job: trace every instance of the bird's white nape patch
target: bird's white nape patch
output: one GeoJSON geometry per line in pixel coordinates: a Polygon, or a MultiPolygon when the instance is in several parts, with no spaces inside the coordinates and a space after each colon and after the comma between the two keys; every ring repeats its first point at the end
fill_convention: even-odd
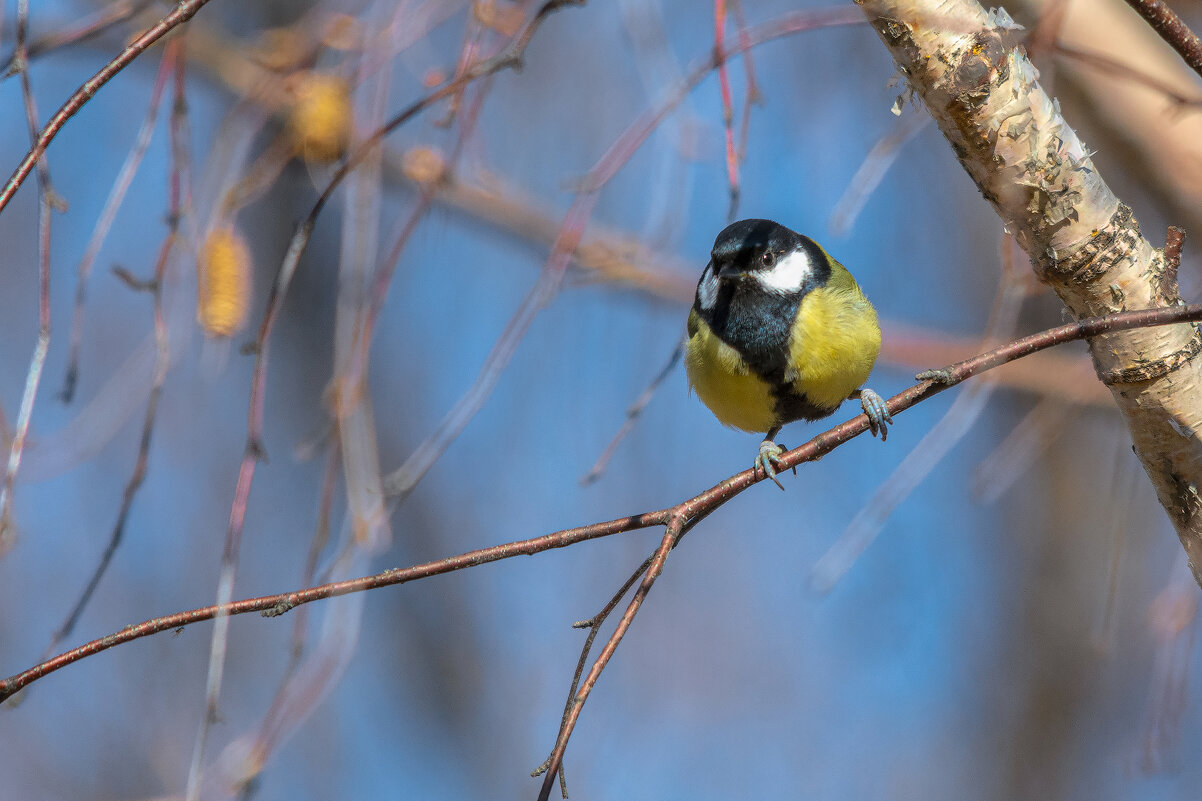
{"type": "Polygon", "coordinates": [[[806,250],[799,248],[780,257],[772,268],[754,271],[752,275],[766,291],[778,294],[788,294],[800,290],[809,276],[815,269],[806,250]]]}
{"type": "Polygon", "coordinates": [[[717,279],[714,273],[712,262],[706,266],[699,283],[697,292],[701,308],[708,311],[714,308],[717,300],[719,287],[717,279]]]}

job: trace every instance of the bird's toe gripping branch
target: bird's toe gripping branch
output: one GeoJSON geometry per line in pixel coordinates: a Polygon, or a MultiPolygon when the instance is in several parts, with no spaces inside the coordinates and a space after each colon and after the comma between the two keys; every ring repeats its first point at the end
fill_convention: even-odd
{"type": "Polygon", "coordinates": [[[882,397],[871,389],[865,388],[853,393],[851,397],[859,399],[864,413],[868,417],[870,431],[875,436],[879,436],[882,441],[887,440],[888,425],[894,421],[882,397]]]}
{"type": "Polygon", "coordinates": [[[758,469],[762,469],[765,475],[770,478],[783,492],[784,488],[777,476],[777,467],[783,467],[779,457],[786,451],[785,447],[774,442],[770,436],[760,443],[758,454],[753,467],[758,469]]]}

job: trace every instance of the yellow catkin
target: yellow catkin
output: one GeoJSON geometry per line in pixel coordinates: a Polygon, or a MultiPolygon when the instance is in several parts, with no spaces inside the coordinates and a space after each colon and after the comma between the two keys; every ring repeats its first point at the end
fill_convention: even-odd
{"type": "Polygon", "coordinates": [[[350,139],[352,116],[349,84],[343,79],[336,76],[314,72],[299,75],[294,84],[294,100],[289,117],[288,125],[295,153],[309,163],[329,163],[341,157],[346,149],[350,139]]]}
{"type": "Polygon", "coordinates": [[[245,240],[231,227],[220,227],[213,230],[205,240],[199,262],[198,287],[198,321],[209,336],[227,338],[238,332],[245,322],[249,311],[251,288],[251,259],[245,240]]]}

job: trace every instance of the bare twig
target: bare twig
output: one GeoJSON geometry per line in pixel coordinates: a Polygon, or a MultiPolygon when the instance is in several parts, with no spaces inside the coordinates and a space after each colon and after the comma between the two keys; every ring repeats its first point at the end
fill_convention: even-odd
{"type": "MultiPolygon", "coordinates": [[[[579,629],[587,628],[589,632],[583,645],[579,656],[561,718],[561,732],[567,724],[568,717],[593,645],[601,627],[629,590],[645,573],[652,561],[653,556],[649,556],[642,562],[601,610],[593,617],[574,623],[572,627],[579,629]]],[[[550,768],[553,755],[549,755],[545,761],[531,773],[532,779],[542,775],[550,768]]],[[[561,760],[559,773],[561,793],[564,798],[568,797],[565,774],[561,760]]]]}
{"type": "Polygon", "coordinates": [[[588,472],[581,480],[581,484],[586,486],[593,483],[603,475],[617,447],[633,429],[636,422],[652,399],[659,387],[668,376],[679,361],[683,353],[683,343],[678,343],[664,366],[642,393],[628,409],[622,426],[588,472]]]}
{"type": "MultiPolygon", "coordinates": [[[[11,512],[12,497],[50,342],[50,223],[52,206],[61,205],[56,199],[44,154],[37,159],[39,193],[38,236],[38,330],[34,351],[30,361],[15,430],[10,447],[2,484],[0,488],[0,552],[7,549],[5,543],[11,540],[13,531],[11,512]]],[[[26,48],[29,8],[28,0],[18,2],[17,43],[13,67],[19,70],[26,118],[31,141],[37,143],[37,110],[27,69],[26,48]]]]}
{"type": "Polygon", "coordinates": [[[34,144],[0,191],[0,212],[5,208],[66,122],[84,106],[97,91],[141,54],[171,30],[192,18],[209,0],[180,0],[172,11],[156,24],[139,35],[121,52],[78,88],[49,120],[41,130],[34,144]]]}
{"type": "MultiPolygon", "coordinates": [[[[667,508],[565,530],[534,538],[494,546],[427,563],[300,590],[199,608],[144,621],[49,659],[0,682],[0,702],[40,678],[91,655],[145,636],[222,616],[260,612],[267,616],[281,615],[302,604],[356,592],[404,583],[521,555],[530,555],[588,540],[668,524],[680,516],[691,523],[712,512],[764,478],[762,472],[749,469],[728,478],[688,500],[667,508]]],[[[887,407],[894,415],[973,376],[1055,345],[1112,332],[1202,320],[1202,304],[1125,312],[1085,320],[1040,332],[942,369],[939,380],[925,380],[888,399],[887,407]]],[[[781,456],[782,470],[819,458],[868,430],[868,419],[861,414],[822,433],[781,456]]]]}
{"type": "Polygon", "coordinates": [[[1161,0],[1127,0],[1128,4],[1147,21],[1150,26],[1178,53],[1189,66],[1202,76],[1202,40],[1161,0]]]}
{"type": "Polygon", "coordinates": [[[618,623],[616,628],[570,701],[545,773],[543,783],[538,797],[539,801],[547,801],[561,764],[566,747],[585,703],[595,685],[639,611],[648,593],[663,570],[668,555],[683,532],[687,519],[683,513],[677,513],[670,518],[659,547],[650,559],[639,586],[618,623]]]}
{"type": "MultiPolygon", "coordinates": [[[[258,463],[266,457],[263,441],[263,430],[269,338],[290,284],[320,214],[338,186],[359,166],[374,157],[384,137],[432,105],[449,96],[466,84],[506,69],[519,69],[530,41],[547,16],[564,6],[581,4],[584,0],[547,0],[520,34],[496,57],[474,65],[460,76],[413,103],[367,137],[344,159],[291,239],[272,285],[254,349],[256,358],[252,376],[246,442],[238,473],[222,555],[215,607],[219,610],[211,640],[206,688],[206,715],[212,718],[223,681],[229,617],[225,611],[233,597],[236,568],[252,485],[258,463]]],[[[192,763],[185,797],[191,801],[199,791],[199,760],[204,751],[207,726],[202,725],[194,745],[192,763]]]]}
{"type": "MultiPolygon", "coordinates": [[[[112,27],[130,19],[151,4],[154,0],[115,0],[66,28],[51,32],[34,40],[28,44],[26,55],[27,60],[32,60],[60,48],[84,41],[100,34],[112,27]]],[[[15,67],[17,59],[15,54],[0,66],[0,81],[18,72],[15,67]]]]}
{"type": "Polygon", "coordinates": [[[758,83],[752,54],[748,44],[748,29],[740,0],[731,0],[731,5],[735,18],[740,45],[744,47],[742,58],[745,74],[745,94],[743,111],[740,127],[740,134],[737,155],[739,162],[744,161],[749,137],[749,130],[752,107],[761,103],[762,98],[758,83]]]}
{"type": "Polygon", "coordinates": [[[732,96],[726,60],[721,57],[724,47],[727,12],[727,0],[714,0],[715,37],[714,48],[718,65],[718,73],[726,156],[726,165],[729,193],[728,220],[733,220],[737,212],[740,193],[739,166],[734,134],[734,118],[732,96]]]}
{"type": "Polygon", "coordinates": [[[145,117],[136,137],[134,146],[128,154],[114,183],[78,267],[75,298],[68,344],[67,366],[60,398],[65,403],[70,403],[73,399],[78,377],[79,355],[82,338],[87,285],[94,263],[146,153],[152,138],[164,89],[172,66],[171,61],[165,53],[160,65],[159,73],[153,86],[145,117]]]}
{"type": "MultiPolygon", "coordinates": [[[[145,479],[149,460],[149,452],[158,406],[170,361],[169,337],[162,307],[162,287],[167,265],[178,244],[178,230],[182,206],[181,189],[184,183],[179,176],[185,165],[179,156],[181,142],[173,140],[174,148],[172,172],[169,181],[167,222],[169,230],[160,250],[152,278],[146,283],[152,295],[156,354],[152,387],[145,413],[134,469],[123,493],[121,505],[107,545],[90,579],[64,623],[54,634],[47,648],[47,656],[72,631],[98,586],[123,538],[126,522],[134,500],[145,479]]],[[[161,83],[182,56],[182,48],[177,40],[169,43],[165,52],[160,77],[161,83]]],[[[182,123],[172,122],[172,139],[178,140],[182,123]]],[[[177,96],[176,113],[182,115],[184,107],[177,96]]],[[[182,84],[177,84],[177,92],[182,89],[182,84]]]]}

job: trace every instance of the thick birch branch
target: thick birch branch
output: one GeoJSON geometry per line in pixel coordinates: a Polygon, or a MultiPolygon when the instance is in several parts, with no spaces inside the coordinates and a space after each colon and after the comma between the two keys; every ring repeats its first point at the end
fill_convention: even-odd
{"type": "MultiPolygon", "coordinates": [[[[1029,255],[1040,278],[1054,289],[1076,318],[1091,317],[1119,311],[1180,304],[1176,271],[1141,233],[1132,213],[1110,190],[1091,161],[1090,154],[1060,114],[1059,105],[1037,84],[1038,72],[1017,43],[1007,17],[985,11],[976,0],[857,0],[916,95],[922,99],[970,176],[1029,255]]],[[[1202,345],[1196,325],[1183,324],[1101,335],[1088,341],[1099,379],[1108,386],[1129,427],[1136,451],[1181,539],[1196,580],[1202,585],[1202,444],[1202,359],[1195,358],[1202,345]]]]}

